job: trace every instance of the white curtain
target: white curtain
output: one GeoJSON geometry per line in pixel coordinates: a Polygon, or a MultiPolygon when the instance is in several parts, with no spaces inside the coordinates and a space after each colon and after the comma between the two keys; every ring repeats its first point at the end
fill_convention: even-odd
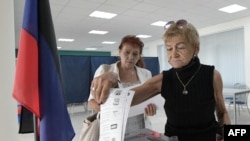
{"type": "MultiPolygon", "coordinates": [[[[233,87],[234,83],[246,84],[244,64],[244,40],[243,36],[244,28],[239,28],[241,29],[237,29],[210,35],[202,36],[200,39],[201,44],[200,45],[200,51],[198,56],[199,56],[201,63],[209,65],[214,65],[217,70],[221,73],[224,87],[233,87]]],[[[157,46],[157,53],[159,57],[160,67],[160,71],[169,69],[171,67],[168,63],[166,56],[166,52],[165,47],[163,44],[157,46]]]]}
{"type": "Polygon", "coordinates": [[[236,83],[245,84],[246,82],[245,78],[244,59],[244,37],[243,39],[244,33],[243,35],[244,30],[242,27],[241,29],[237,29],[233,30],[205,36],[201,37],[201,41],[199,57],[200,57],[202,63],[210,65],[214,65],[217,70],[221,73],[224,85],[224,87],[232,87],[236,83]]]}

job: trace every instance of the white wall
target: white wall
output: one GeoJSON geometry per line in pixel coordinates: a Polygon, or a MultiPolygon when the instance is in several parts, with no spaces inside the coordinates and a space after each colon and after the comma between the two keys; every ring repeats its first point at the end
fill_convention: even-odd
{"type": "Polygon", "coordinates": [[[14,28],[14,7],[13,0],[1,0],[0,3],[0,10],[1,8],[0,16],[1,22],[0,31],[0,54],[1,58],[0,63],[0,102],[1,103],[0,110],[1,114],[0,119],[0,140],[3,141],[17,141],[18,126],[17,113],[17,105],[12,96],[13,78],[14,74],[15,62],[15,51],[14,28]]]}
{"type": "MultiPolygon", "coordinates": [[[[244,56],[245,60],[245,67],[246,85],[249,86],[250,86],[250,73],[247,72],[250,72],[250,64],[248,60],[250,60],[250,55],[246,55],[250,52],[250,38],[249,40],[250,34],[250,17],[246,17],[241,19],[228,22],[221,24],[215,25],[200,29],[198,29],[200,36],[203,36],[217,33],[234,29],[241,28],[243,27],[244,29],[244,46],[245,52],[244,56]]],[[[157,46],[164,44],[162,40],[158,40],[149,43],[145,43],[145,48],[147,48],[147,52],[145,52],[144,56],[158,56],[157,53],[157,46]]]]}
{"type": "Polygon", "coordinates": [[[157,51],[157,46],[160,45],[164,44],[163,40],[161,39],[148,43],[145,43],[143,52],[144,56],[157,57],[158,56],[157,51]]]}

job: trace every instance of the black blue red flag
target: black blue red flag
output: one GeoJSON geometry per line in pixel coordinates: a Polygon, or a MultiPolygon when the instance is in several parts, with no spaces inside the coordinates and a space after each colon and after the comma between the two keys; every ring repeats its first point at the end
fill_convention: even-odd
{"type": "Polygon", "coordinates": [[[52,18],[50,8],[49,0],[26,0],[24,11],[23,23],[20,35],[20,41],[18,49],[18,54],[16,68],[15,80],[13,92],[13,97],[23,106],[36,115],[39,120],[39,135],[40,141],[71,141],[75,134],[67,109],[64,97],[63,85],[62,83],[60,62],[57,50],[57,46],[52,18]]]}

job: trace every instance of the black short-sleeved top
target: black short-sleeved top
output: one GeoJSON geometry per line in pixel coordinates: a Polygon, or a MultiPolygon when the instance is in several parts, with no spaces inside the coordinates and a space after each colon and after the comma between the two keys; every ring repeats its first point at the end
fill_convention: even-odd
{"type": "Polygon", "coordinates": [[[165,134],[170,135],[192,135],[201,134],[209,132],[214,132],[216,129],[218,124],[216,121],[214,112],[215,110],[215,102],[213,84],[213,78],[214,66],[211,66],[200,64],[198,57],[187,66],[181,69],[171,69],[163,72],[163,78],[162,82],[161,95],[165,98],[165,102],[164,107],[167,117],[167,122],[165,128],[165,134]],[[176,74],[176,70],[180,78],[185,85],[200,66],[200,69],[191,81],[186,88],[189,94],[185,95],[182,92],[184,88],[178,79],[176,74]]]}

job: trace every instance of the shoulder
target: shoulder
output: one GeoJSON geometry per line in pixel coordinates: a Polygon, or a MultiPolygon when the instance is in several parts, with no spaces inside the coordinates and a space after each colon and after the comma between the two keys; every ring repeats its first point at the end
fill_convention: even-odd
{"type": "Polygon", "coordinates": [[[221,76],[220,72],[218,70],[214,69],[213,73],[214,71],[213,75],[214,81],[216,81],[222,79],[221,76]]]}
{"type": "Polygon", "coordinates": [[[116,63],[112,64],[103,64],[99,66],[95,72],[95,73],[94,77],[98,76],[104,73],[105,72],[115,72],[116,68],[116,63]]]}
{"type": "Polygon", "coordinates": [[[173,68],[169,68],[171,69],[165,70],[162,71],[162,75],[165,77],[173,74],[174,73],[175,73],[174,69],[173,68]]]}
{"type": "Polygon", "coordinates": [[[201,67],[204,69],[208,70],[212,70],[212,71],[216,68],[212,65],[201,64],[201,67]]]}
{"type": "Polygon", "coordinates": [[[209,65],[201,64],[201,72],[204,74],[208,75],[210,77],[214,75],[214,73],[215,67],[213,65],[209,65]]]}
{"type": "Polygon", "coordinates": [[[148,75],[152,76],[151,71],[147,70],[149,69],[138,67],[136,65],[137,73],[140,74],[144,75],[148,75]]]}
{"type": "Polygon", "coordinates": [[[103,64],[98,67],[99,70],[104,70],[106,72],[107,71],[111,71],[116,67],[116,63],[112,63],[114,64],[103,64]]]}

